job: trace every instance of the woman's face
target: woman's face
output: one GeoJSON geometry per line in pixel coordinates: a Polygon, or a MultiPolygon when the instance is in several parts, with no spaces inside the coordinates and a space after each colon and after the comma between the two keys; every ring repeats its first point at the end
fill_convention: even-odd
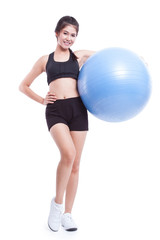
{"type": "Polygon", "coordinates": [[[58,33],[56,33],[57,41],[60,46],[65,49],[67,49],[71,47],[75,41],[76,39],[77,33],[75,27],[73,25],[69,25],[65,27],[58,33]]]}

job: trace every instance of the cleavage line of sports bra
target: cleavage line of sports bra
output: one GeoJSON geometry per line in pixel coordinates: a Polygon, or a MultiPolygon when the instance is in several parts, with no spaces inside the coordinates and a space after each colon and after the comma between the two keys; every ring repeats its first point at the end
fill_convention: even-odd
{"type": "Polygon", "coordinates": [[[74,58],[73,54],[74,56],[73,52],[69,49],[70,53],[70,56],[68,61],[62,62],[58,62],[54,60],[54,52],[53,52],[50,54],[49,55],[48,61],[46,65],[46,69],[47,79],[48,85],[53,81],[60,78],[67,78],[69,77],[77,80],[78,78],[79,70],[79,66],[78,61],[74,58]]]}

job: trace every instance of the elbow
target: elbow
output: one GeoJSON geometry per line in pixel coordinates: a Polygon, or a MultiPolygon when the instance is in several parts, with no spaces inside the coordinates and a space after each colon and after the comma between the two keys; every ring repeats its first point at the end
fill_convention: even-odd
{"type": "Polygon", "coordinates": [[[24,92],[24,88],[23,84],[20,84],[19,86],[19,90],[20,92],[24,92]]]}
{"type": "Polygon", "coordinates": [[[26,91],[26,87],[22,82],[19,86],[19,91],[23,93],[27,92],[26,91]]]}

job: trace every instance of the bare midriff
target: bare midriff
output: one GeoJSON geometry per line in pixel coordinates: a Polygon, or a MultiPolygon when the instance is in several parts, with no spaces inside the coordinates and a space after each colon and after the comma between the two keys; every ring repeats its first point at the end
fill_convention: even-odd
{"type": "Polygon", "coordinates": [[[64,99],[69,98],[78,97],[79,95],[77,88],[77,80],[76,80],[72,78],[60,78],[55,80],[50,83],[49,88],[50,93],[54,93],[56,95],[57,99],[64,99]]]}

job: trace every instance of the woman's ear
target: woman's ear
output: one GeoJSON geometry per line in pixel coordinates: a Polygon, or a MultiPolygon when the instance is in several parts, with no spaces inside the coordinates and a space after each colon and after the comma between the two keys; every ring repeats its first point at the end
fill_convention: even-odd
{"type": "Polygon", "coordinates": [[[60,35],[56,32],[55,31],[55,35],[58,40],[58,35],[60,35]]]}

